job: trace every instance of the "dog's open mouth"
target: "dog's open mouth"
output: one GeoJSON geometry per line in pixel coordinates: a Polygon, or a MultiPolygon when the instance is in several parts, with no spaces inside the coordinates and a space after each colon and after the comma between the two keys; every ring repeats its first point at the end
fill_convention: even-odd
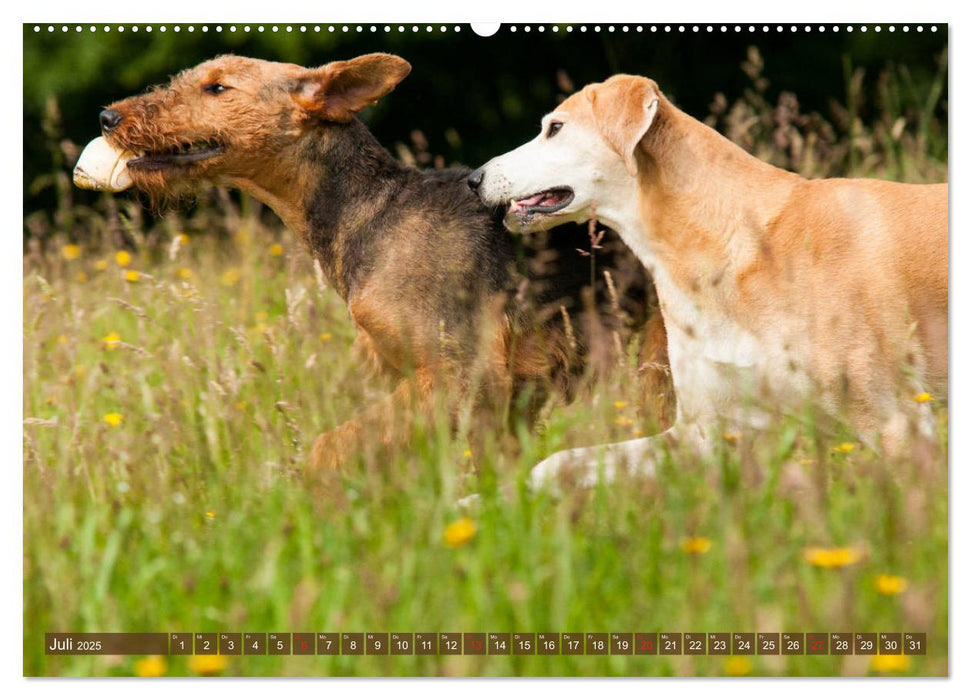
{"type": "Polygon", "coordinates": [[[511,200],[509,208],[509,214],[515,215],[522,220],[526,220],[538,214],[551,214],[568,206],[574,200],[574,191],[568,187],[558,187],[542,191],[524,198],[511,200]]]}
{"type": "Polygon", "coordinates": [[[210,159],[225,152],[227,147],[216,142],[208,142],[194,143],[186,142],[177,147],[155,152],[141,152],[127,162],[127,167],[136,169],[155,170],[189,165],[210,159]]]}

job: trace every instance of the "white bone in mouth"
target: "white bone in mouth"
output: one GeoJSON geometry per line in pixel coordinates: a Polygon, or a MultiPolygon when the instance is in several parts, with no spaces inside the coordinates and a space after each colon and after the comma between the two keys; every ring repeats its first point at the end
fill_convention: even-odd
{"type": "Polygon", "coordinates": [[[82,189],[101,190],[115,192],[123,191],[132,185],[132,180],[126,165],[129,159],[135,157],[133,153],[117,149],[111,145],[101,136],[90,142],[83,150],[75,167],[73,176],[74,184],[82,189]]]}

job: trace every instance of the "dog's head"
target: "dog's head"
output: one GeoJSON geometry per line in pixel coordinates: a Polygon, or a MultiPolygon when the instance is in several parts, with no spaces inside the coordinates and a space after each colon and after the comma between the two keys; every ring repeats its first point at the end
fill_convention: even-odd
{"type": "Polygon", "coordinates": [[[126,165],[134,186],[160,200],[177,196],[205,182],[232,184],[243,179],[257,181],[278,166],[280,156],[308,130],[353,120],[356,114],[388,93],[411,71],[409,63],[390,54],[370,54],[313,68],[228,55],[210,60],[176,75],[168,84],[108,106],[101,114],[102,134],[111,146],[126,153],[126,165]]]}
{"type": "Polygon", "coordinates": [[[662,96],[653,81],[642,77],[617,75],[602,83],[589,85],[563,102],[558,108],[543,118],[539,135],[519,148],[491,160],[469,176],[469,183],[487,205],[508,207],[505,220],[507,227],[514,231],[546,229],[568,221],[581,222],[630,206],[641,164],[640,144],[655,122],[662,96]]]}

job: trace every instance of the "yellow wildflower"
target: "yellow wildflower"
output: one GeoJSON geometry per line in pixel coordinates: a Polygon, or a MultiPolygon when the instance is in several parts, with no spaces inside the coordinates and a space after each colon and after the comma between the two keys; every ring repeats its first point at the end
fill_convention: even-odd
{"type": "Polygon", "coordinates": [[[56,341],[60,344],[64,344],[68,342],[68,337],[62,334],[57,337],[56,341]]]}
{"type": "Polygon", "coordinates": [[[879,654],[871,657],[871,670],[879,673],[906,672],[910,667],[910,657],[902,654],[879,654]]]}
{"type": "Polygon", "coordinates": [[[833,447],[832,450],[833,452],[842,453],[848,453],[854,450],[855,446],[854,443],[845,442],[833,447]]]}
{"type": "Polygon", "coordinates": [[[820,547],[813,547],[804,549],[803,554],[804,560],[815,566],[823,568],[842,568],[859,562],[863,557],[864,553],[862,549],[851,547],[824,548],[820,547]]]}
{"type": "Polygon", "coordinates": [[[326,332],[320,334],[320,339],[321,341],[326,342],[332,339],[334,334],[326,332]]]}
{"type": "Polygon", "coordinates": [[[247,406],[247,402],[245,401],[240,401],[236,403],[236,407],[237,409],[242,411],[243,409],[244,411],[247,406]]]}
{"type": "Polygon", "coordinates": [[[240,276],[239,270],[235,268],[228,268],[222,275],[220,279],[223,285],[228,286],[232,286],[239,282],[240,276]]]}
{"type": "Polygon", "coordinates": [[[116,332],[111,332],[101,339],[105,345],[105,350],[112,350],[116,349],[121,341],[121,336],[116,332]]]}
{"type": "Polygon", "coordinates": [[[126,270],[124,275],[124,279],[129,282],[135,282],[139,281],[141,275],[138,271],[134,270],[126,270]]]}
{"type": "Polygon", "coordinates": [[[123,419],[122,414],[118,413],[108,413],[103,416],[103,421],[109,425],[113,427],[120,425],[123,419]]]}
{"type": "Polygon", "coordinates": [[[176,237],[180,244],[181,245],[185,245],[189,243],[190,239],[188,235],[184,233],[179,233],[176,237]]]}
{"type": "Polygon", "coordinates": [[[189,268],[185,267],[181,267],[176,270],[177,276],[182,279],[190,279],[193,275],[193,271],[189,268]]]}
{"type": "Polygon", "coordinates": [[[710,539],[703,537],[684,537],[680,543],[680,547],[685,553],[692,554],[703,554],[710,550],[712,544],[710,539]]]}
{"type": "Polygon", "coordinates": [[[924,403],[932,401],[933,397],[927,392],[922,392],[917,394],[913,397],[916,402],[920,403],[924,403]]]}
{"type": "Polygon", "coordinates": [[[619,426],[624,427],[632,426],[634,423],[633,419],[624,416],[620,416],[614,420],[614,423],[619,426]]]}
{"type": "Polygon", "coordinates": [[[738,442],[741,437],[741,433],[737,432],[725,432],[723,435],[723,439],[727,442],[733,444],[738,442]]]}
{"type": "Polygon", "coordinates": [[[463,457],[467,459],[471,458],[472,457],[472,453],[470,449],[465,449],[463,453],[463,457]]]}
{"type": "Polygon", "coordinates": [[[451,523],[445,528],[444,535],[444,540],[447,545],[451,547],[458,547],[466,544],[474,538],[477,529],[475,524],[471,519],[464,517],[451,523]]]}
{"type": "Polygon", "coordinates": [[[94,265],[95,269],[100,271],[104,271],[108,268],[109,264],[108,260],[104,259],[99,259],[101,260],[96,261],[94,265]]]}
{"type": "Polygon", "coordinates": [[[88,275],[83,271],[81,271],[77,273],[76,277],[76,281],[79,283],[83,283],[87,281],[88,279],[88,275]]]}
{"type": "Polygon", "coordinates": [[[210,510],[205,512],[205,516],[206,518],[211,520],[215,519],[216,515],[216,511],[210,510]]]}
{"type": "Polygon", "coordinates": [[[115,254],[115,260],[118,265],[122,267],[127,267],[131,262],[131,256],[129,252],[123,250],[119,251],[115,254]]]}
{"type": "Polygon", "coordinates": [[[269,251],[272,257],[279,257],[283,255],[284,250],[282,244],[277,243],[270,246],[269,251]]]}
{"type": "Polygon", "coordinates": [[[752,664],[746,657],[740,656],[730,656],[725,661],[723,666],[725,674],[732,676],[744,676],[750,674],[752,670],[752,664]]]}
{"type": "Polygon", "coordinates": [[[628,402],[626,401],[615,401],[613,405],[617,409],[621,409],[625,408],[628,404],[628,402]]]}
{"type": "Polygon", "coordinates": [[[69,244],[62,247],[61,252],[63,258],[69,261],[74,260],[80,257],[81,251],[80,247],[75,244],[69,244]]]}
{"type": "Polygon", "coordinates": [[[876,579],[875,584],[878,591],[882,594],[888,596],[897,595],[904,592],[908,587],[908,581],[904,578],[900,576],[888,574],[880,574],[876,579]]]}
{"type": "Polygon", "coordinates": [[[159,656],[150,656],[134,662],[134,674],[140,677],[158,677],[164,675],[167,667],[165,659],[159,656]]]}
{"type": "Polygon", "coordinates": [[[226,657],[222,655],[194,655],[189,658],[188,665],[192,671],[201,675],[215,675],[223,671],[227,665],[226,657]]]}

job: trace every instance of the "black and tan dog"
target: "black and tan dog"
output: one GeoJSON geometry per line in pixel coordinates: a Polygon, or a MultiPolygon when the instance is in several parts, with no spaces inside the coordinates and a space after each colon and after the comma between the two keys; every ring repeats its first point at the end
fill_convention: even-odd
{"type": "Polygon", "coordinates": [[[529,245],[505,232],[498,218],[466,187],[466,169],[421,172],[395,161],[355,116],[390,91],[411,71],[408,62],[393,55],[373,54],[312,69],[234,56],[219,57],[181,73],[166,86],[113,104],[100,114],[104,138],[127,172],[110,189],[134,186],[160,205],[210,184],[239,188],[269,205],[306,244],[348,306],[358,332],[357,344],[384,370],[401,379],[389,398],[315,440],[310,472],[334,469],[365,442],[391,446],[409,434],[408,419],[431,408],[436,389],[445,388],[452,417],[471,406],[471,444],[478,447],[477,435],[519,415],[530,420],[553,388],[569,400],[589,371],[597,342],[610,349],[613,329],[624,342],[632,332],[643,331],[643,358],[654,360],[644,373],[646,393],[669,394],[665,371],[665,337],[659,314],[648,313],[653,290],[639,263],[616,238],[597,252],[595,288],[591,293],[591,262],[575,249],[591,247],[585,225],[549,237],[551,248],[529,245]]]}

